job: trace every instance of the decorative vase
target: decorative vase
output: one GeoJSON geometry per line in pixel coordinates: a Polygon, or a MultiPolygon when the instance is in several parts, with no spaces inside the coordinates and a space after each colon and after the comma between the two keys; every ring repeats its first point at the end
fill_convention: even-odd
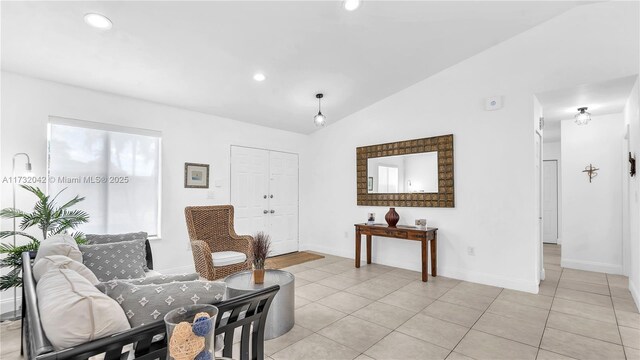
{"type": "Polygon", "coordinates": [[[265,269],[255,269],[253,270],[254,278],[254,283],[257,284],[262,284],[264,283],[264,279],[265,269]]]}
{"type": "MultiPolygon", "coordinates": [[[[172,310],[166,314],[164,318],[167,332],[167,360],[198,359],[215,359],[214,354],[217,349],[216,344],[215,331],[216,318],[218,314],[218,308],[212,305],[204,304],[196,304],[192,305],[188,305],[172,310]]],[[[222,345],[222,341],[218,344],[222,345]]]]}
{"type": "Polygon", "coordinates": [[[390,227],[396,227],[397,224],[400,218],[399,214],[396,212],[394,207],[391,207],[385,216],[385,219],[389,226],[390,227]]]}

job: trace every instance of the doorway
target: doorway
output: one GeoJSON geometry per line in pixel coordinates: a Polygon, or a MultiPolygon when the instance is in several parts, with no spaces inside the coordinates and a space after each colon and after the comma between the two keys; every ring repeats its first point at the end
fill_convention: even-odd
{"type": "Polygon", "coordinates": [[[238,146],[231,146],[231,203],[235,209],[235,228],[238,233],[253,234],[262,231],[271,236],[272,250],[271,256],[298,251],[299,246],[298,241],[299,232],[298,223],[299,216],[298,195],[298,154],[238,146]]]}
{"type": "Polygon", "coordinates": [[[558,216],[559,216],[558,203],[558,160],[543,160],[543,229],[543,242],[549,244],[558,244],[559,225],[558,216]]]}

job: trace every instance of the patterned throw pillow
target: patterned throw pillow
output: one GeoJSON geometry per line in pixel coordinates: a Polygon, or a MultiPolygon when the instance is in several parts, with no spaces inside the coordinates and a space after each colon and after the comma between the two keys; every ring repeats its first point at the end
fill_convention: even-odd
{"type": "Polygon", "coordinates": [[[80,245],[79,248],[83,256],[83,263],[95,274],[99,281],[103,282],[114,279],[131,279],[145,277],[144,267],[145,263],[145,240],[135,240],[113,243],[89,245],[80,245]]]}
{"type": "Polygon", "coordinates": [[[118,242],[127,241],[138,240],[142,239],[146,240],[149,235],[145,232],[137,232],[135,233],[111,234],[86,234],[85,237],[88,244],[101,244],[118,242]]]}
{"type": "Polygon", "coordinates": [[[105,294],[120,304],[132,327],[136,327],[162,319],[167,312],[179,307],[194,304],[213,304],[223,300],[226,289],[226,283],[218,281],[201,281],[185,281],[162,284],[137,285],[127,281],[116,281],[107,283],[105,294]]]}
{"type": "Polygon", "coordinates": [[[199,279],[200,275],[197,273],[190,273],[186,274],[178,274],[166,275],[150,276],[143,278],[134,279],[128,280],[110,280],[106,282],[102,282],[95,285],[101,292],[106,293],[106,287],[115,287],[114,283],[125,281],[132,284],[139,285],[156,284],[160,284],[171,283],[179,281],[194,281],[199,279]]]}

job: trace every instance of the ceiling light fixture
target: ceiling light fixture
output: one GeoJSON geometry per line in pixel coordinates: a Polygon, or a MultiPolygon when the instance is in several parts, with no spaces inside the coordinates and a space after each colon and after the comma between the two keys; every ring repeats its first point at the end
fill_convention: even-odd
{"type": "Polygon", "coordinates": [[[591,115],[590,113],[585,111],[589,108],[585,107],[577,108],[578,112],[574,117],[575,119],[575,123],[578,125],[586,125],[591,119],[591,115]]]}
{"type": "Polygon", "coordinates": [[[254,80],[260,82],[264,81],[266,78],[266,76],[262,73],[256,73],[253,77],[254,80]]]}
{"type": "Polygon", "coordinates": [[[84,19],[85,23],[95,28],[103,30],[108,30],[112,28],[112,22],[108,18],[103,15],[95,13],[89,13],[84,15],[84,19]]]}
{"type": "Polygon", "coordinates": [[[357,9],[360,5],[361,4],[361,0],[345,0],[344,3],[344,8],[348,11],[353,11],[357,9]]]}
{"type": "Polygon", "coordinates": [[[314,124],[318,127],[324,127],[326,123],[326,116],[321,113],[321,98],[322,100],[324,94],[320,93],[315,95],[318,100],[319,108],[318,114],[314,116],[314,124]]]}

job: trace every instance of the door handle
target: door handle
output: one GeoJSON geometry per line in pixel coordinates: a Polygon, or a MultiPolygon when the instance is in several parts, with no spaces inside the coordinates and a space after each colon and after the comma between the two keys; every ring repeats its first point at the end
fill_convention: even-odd
{"type": "Polygon", "coordinates": [[[268,212],[268,210],[263,210],[263,214],[267,214],[268,212]]]}
{"type": "Polygon", "coordinates": [[[275,210],[270,210],[271,215],[272,214],[275,213],[275,210]]]}
{"type": "Polygon", "coordinates": [[[272,194],[271,193],[270,198],[273,198],[275,196],[272,194]]]}
{"type": "Polygon", "coordinates": [[[267,195],[264,195],[263,198],[266,199],[267,199],[267,195]]]}

